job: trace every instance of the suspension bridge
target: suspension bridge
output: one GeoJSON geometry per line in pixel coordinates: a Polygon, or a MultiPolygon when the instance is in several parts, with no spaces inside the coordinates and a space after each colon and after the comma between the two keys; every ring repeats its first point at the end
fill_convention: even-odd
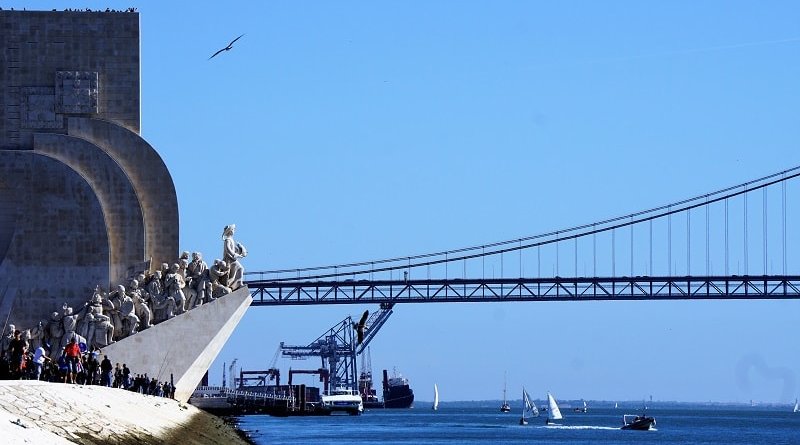
{"type": "Polygon", "coordinates": [[[790,169],[710,193],[627,215],[523,238],[439,252],[344,264],[246,273],[246,283],[251,291],[254,306],[340,304],[533,301],[649,300],[733,299],[800,299],[800,275],[789,274],[790,255],[797,250],[797,239],[788,229],[800,227],[800,216],[790,204],[797,201],[790,186],[798,182],[800,167],[790,169]]]}

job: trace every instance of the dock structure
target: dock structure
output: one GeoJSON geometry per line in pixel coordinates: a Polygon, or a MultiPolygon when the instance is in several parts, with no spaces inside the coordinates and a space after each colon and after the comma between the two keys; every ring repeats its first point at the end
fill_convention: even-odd
{"type": "Polygon", "coordinates": [[[237,389],[214,387],[198,387],[197,393],[201,393],[211,388],[215,394],[213,397],[199,397],[190,399],[190,403],[214,414],[222,415],[265,414],[279,417],[326,415],[331,413],[322,407],[321,401],[308,396],[308,387],[303,384],[286,387],[286,391],[273,390],[269,391],[255,391],[243,389],[237,389]]]}

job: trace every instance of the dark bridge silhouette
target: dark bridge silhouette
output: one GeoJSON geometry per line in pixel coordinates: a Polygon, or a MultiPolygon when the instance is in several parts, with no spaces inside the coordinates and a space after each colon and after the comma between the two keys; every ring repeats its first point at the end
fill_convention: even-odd
{"type": "Polygon", "coordinates": [[[789,184],[800,176],[800,166],[711,193],[628,215],[529,237],[441,252],[337,265],[246,273],[246,279],[256,306],[279,305],[459,302],[635,300],[750,299],[800,299],[800,275],[788,274],[788,252],[799,250],[788,248],[787,227],[800,227],[789,212],[789,184]],[[542,266],[551,271],[542,275],[542,266]],[[598,274],[598,258],[602,269],[598,274]]]}

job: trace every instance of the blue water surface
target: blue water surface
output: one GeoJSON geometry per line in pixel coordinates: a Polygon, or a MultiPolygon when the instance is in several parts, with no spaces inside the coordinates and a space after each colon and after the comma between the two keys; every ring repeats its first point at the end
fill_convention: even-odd
{"type": "Polygon", "coordinates": [[[443,404],[438,411],[420,408],[401,410],[370,410],[359,416],[302,417],[278,418],[261,415],[243,416],[238,419],[240,428],[248,433],[255,443],[261,445],[311,443],[407,444],[483,444],[493,442],[497,444],[697,444],[800,444],[800,415],[781,408],[763,409],[702,407],[658,408],[648,410],[647,414],[656,418],[656,429],[651,431],[621,431],[622,414],[637,414],[637,411],[608,408],[591,409],[585,414],[565,412],[565,418],[555,426],[545,426],[544,417],[532,418],[527,426],[518,425],[520,413],[500,413],[497,407],[481,406],[470,406],[449,407],[443,404]]]}

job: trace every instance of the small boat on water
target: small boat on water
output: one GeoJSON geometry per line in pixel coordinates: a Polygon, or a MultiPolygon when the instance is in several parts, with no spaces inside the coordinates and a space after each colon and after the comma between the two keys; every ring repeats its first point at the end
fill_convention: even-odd
{"type": "Polygon", "coordinates": [[[521,418],[519,422],[523,426],[528,424],[527,417],[537,417],[539,414],[538,410],[535,404],[526,391],[523,386],[523,409],[521,418]]]}
{"type": "Polygon", "coordinates": [[[800,405],[798,403],[798,399],[796,399],[795,404],[793,409],[793,413],[797,413],[800,412],[800,405]]]}
{"type": "Polygon", "coordinates": [[[656,422],[653,417],[647,416],[643,413],[642,415],[623,415],[623,426],[620,428],[623,430],[649,430],[655,426],[656,422]]]}
{"type": "Polygon", "coordinates": [[[504,383],[503,398],[503,402],[500,408],[500,411],[504,413],[510,412],[511,410],[510,406],[507,402],[506,394],[507,390],[506,385],[506,377],[504,373],[504,383]]]}
{"type": "Polygon", "coordinates": [[[582,400],[583,406],[584,407],[578,407],[574,408],[574,412],[579,413],[587,413],[588,409],[588,406],[585,400],[582,400]]]}
{"type": "Polygon", "coordinates": [[[438,410],[439,400],[439,395],[438,388],[437,384],[434,384],[434,398],[432,408],[432,410],[436,411],[438,410]]]}
{"type": "Polygon", "coordinates": [[[363,411],[363,402],[361,397],[357,391],[344,388],[337,388],[322,396],[322,405],[324,409],[330,413],[345,412],[351,415],[360,415],[363,411]]]}
{"type": "Polygon", "coordinates": [[[553,420],[559,420],[563,419],[559,408],[553,395],[549,392],[547,393],[548,405],[548,416],[546,419],[546,425],[551,425],[553,420]]]}

